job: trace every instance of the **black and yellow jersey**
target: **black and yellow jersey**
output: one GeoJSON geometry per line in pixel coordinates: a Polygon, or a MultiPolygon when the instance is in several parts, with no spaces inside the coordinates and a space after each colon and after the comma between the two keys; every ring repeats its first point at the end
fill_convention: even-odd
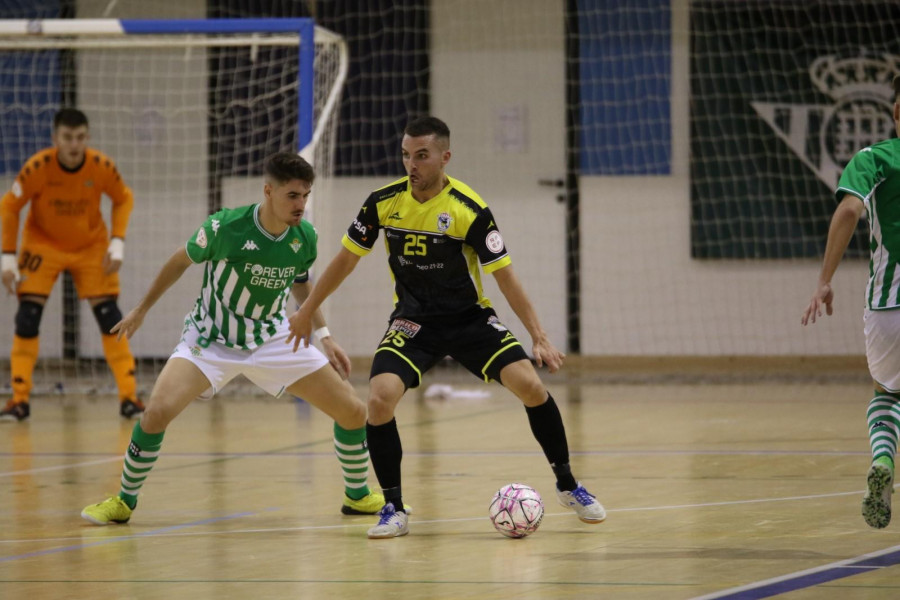
{"type": "Polygon", "coordinates": [[[504,242],[488,206],[472,189],[458,180],[448,177],[449,183],[438,195],[424,203],[416,201],[409,189],[408,176],[372,192],[341,242],[348,250],[359,256],[368,255],[378,238],[379,230],[383,228],[389,264],[395,285],[395,309],[391,317],[436,317],[461,313],[475,306],[490,307],[490,302],[483,294],[479,266],[486,274],[511,264],[504,242]]]}

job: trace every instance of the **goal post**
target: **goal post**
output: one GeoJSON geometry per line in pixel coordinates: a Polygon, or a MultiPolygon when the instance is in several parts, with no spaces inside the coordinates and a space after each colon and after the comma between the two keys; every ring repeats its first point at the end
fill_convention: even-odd
{"type": "MultiPolygon", "coordinates": [[[[49,145],[52,116],[63,105],[82,109],[90,120],[90,145],[111,157],[134,193],[135,205],[128,231],[120,303],[124,312],[136,304],[166,259],[211,212],[223,206],[236,206],[261,200],[263,160],[273,152],[294,149],[313,164],[318,175],[312,198],[327,195],[333,177],[337,111],[348,63],[345,40],[307,18],[265,18],[257,19],[78,19],[0,20],[0,189],[7,190],[28,156],[49,145]]],[[[64,384],[65,390],[109,390],[111,386],[93,313],[62,282],[53,290],[41,327],[41,356],[35,376],[36,395],[64,384]]],[[[160,367],[180,334],[182,318],[190,309],[200,283],[188,274],[154,306],[152,327],[147,324],[132,341],[133,354],[154,373],[160,367]]],[[[10,348],[13,331],[11,320],[0,327],[0,347],[10,348]]],[[[0,300],[2,314],[15,315],[15,298],[0,300]]],[[[152,374],[138,379],[142,388],[151,385],[152,374]]],[[[109,219],[108,203],[103,202],[104,218],[109,219]]]]}

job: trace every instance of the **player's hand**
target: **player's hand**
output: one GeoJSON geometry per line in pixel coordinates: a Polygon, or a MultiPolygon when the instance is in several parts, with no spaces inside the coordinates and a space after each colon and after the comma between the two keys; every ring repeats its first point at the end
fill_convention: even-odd
{"type": "Polygon", "coordinates": [[[538,367],[540,367],[546,364],[550,373],[556,373],[562,366],[566,355],[559,350],[545,337],[533,341],[533,355],[538,367]]]}
{"type": "Polygon", "coordinates": [[[145,312],[136,307],[128,313],[123,319],[111,328],[110,333],[117,335],[117,340],[121,340],[123,336],[129,340],[140,327],[144,319],[145,312]]]}
{"type": "Polygon", "coordinates": [[[118,272],[122,264],[124,256],[124,241],[119,238],[111,238],[107,252],[104,257],[103,264],[104,273],[107,275],[118,272]]]}
{"type": "Polygon", "coordinates": [[[333,337],[329,336],[321,340],[324,352],[331,365],[344,380],[348,379],[351,369],[351,361],[343,349],[334,341],[333,337]]]}
{"type": "Polygon", "coordinates": [[[817,289],[803,313],[801,317],[801,324],[805,326],[810,322],[815,323],[817,318],[822,316],[824,306],[825,312],[830,317],[833,313],[833,291],[829,283],[820,283],[817,289]]]}
{"type": "Polygon", "coordinates": [[[311,316],[307,314],[302,305],[299,310],[292,314],[288,319],[290,333],[286,341],[287,345],[293,343],[293,351],[296,352],[302,342],[304,348],[308,348],[312,330],[311,316]]]}
{"type": "Polygon", "coordinates": [[[9,295],[16,295],[16,285],[20,279],[20,275],[18,269],[16,255],[12,253],[2,254],[2,262],[0,278],[9,295]]]}

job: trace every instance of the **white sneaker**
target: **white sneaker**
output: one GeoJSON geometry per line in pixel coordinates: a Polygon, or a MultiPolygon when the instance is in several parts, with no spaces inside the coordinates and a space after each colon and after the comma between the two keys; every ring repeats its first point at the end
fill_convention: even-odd
{"type": "Polygon", "coordinates": [[[384,506],[379,513],[380,517],[378,524],[368,530],[368,537],[371,539],[376,539],[397,537],[405,535],[409,533],[408,520],[408,515],[404,512],[398,512],[392,503],[388,502],[384,506]]]}
{"type": "Polygon", "coordinates": [[[603,506],[579,483],[574,491],[564,491],[556,490],[557,498],[560,504],[565,507],[573,509],[581,521],[591,524],[602,523],[606,517],[606,512],[603,506]]]}

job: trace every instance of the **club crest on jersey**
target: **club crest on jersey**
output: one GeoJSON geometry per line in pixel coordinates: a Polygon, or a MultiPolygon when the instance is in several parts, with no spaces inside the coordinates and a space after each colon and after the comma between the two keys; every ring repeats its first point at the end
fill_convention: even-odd
{"type": "Polygon", "coordinates": [[[89,179],[84,182],[84,187],[93,187],[94,185],[94,184],[93,180],[89,179]]]}
{"type": "Polygon", "coordinates": [[[259,248],[257,244],[252,240],[247,240],[241,249],[244,250],[259,250],[259,248]]]}
{"type": "Polygon", "coordinates": [[[290,248],[292,249],[294,253],[297,253],[302,246],[303,244],[296,238],[294,238],[290,244],[290,248]]]}
{"type": "Polygon", "coordinates": [[[207,248],[208,240],[204,228],[201,227],[198,231],[195,239],[195,243],[201,248],[207,248]]]}
{"type": "Polygon", "coordinates": [[[451,214],[444,212],[438,216],[437,225],[439,232],[443,233],[447,231],[451,225],[452,219],[451,214]]]}
{"type": "Polygon", "coordinates": [[[19,181],[14,181],[12,185],[11,190],[12,194],[17,198],[22,198],[23,191],[19,181]]]}

